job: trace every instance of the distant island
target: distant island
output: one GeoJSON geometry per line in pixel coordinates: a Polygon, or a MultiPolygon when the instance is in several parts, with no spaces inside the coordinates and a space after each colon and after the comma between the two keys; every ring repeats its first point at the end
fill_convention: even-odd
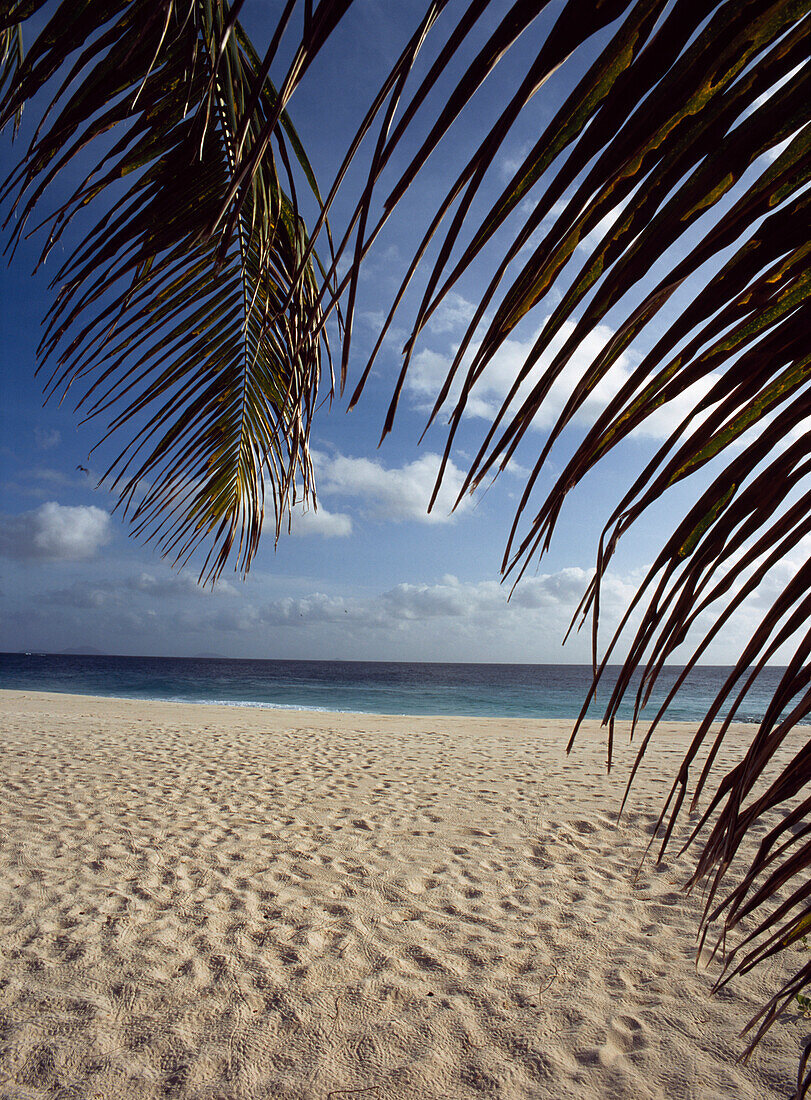
{"type": "Polygon", "coordinates": [[[62,650],[58,655],[108,655],[93,647],[87,646],[83,646],[81,647],[75,647],[62,650]]]}

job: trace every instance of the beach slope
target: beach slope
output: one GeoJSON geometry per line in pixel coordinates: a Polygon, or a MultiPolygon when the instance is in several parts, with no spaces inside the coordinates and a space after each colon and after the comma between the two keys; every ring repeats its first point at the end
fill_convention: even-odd
{"type": "Polygon", "coordinates": [[[568,759],[566,722],[373,716],[145,702],[5,691],[0,701],[0,1098],[58,1097],[324,1100],[351,1096],[403,1100],[488,1097],[563,1100],[762,1100],[789,1096],[809,1022],[793,1010],[774,1026],[746,1066],[735,1063],[745,1044],[738,1034],[753,1012],[802,958],[778,959],[711,996],[716,967],[696,966],[695,933],[702,899],[681,892],[690,862],[640,863],[669,783],[693,726],[668,723],[661,728],[619,826],[615,815],[633,751],[620,736],[617,768],[606,777],[603,730],[589,724],[568,759]]]}

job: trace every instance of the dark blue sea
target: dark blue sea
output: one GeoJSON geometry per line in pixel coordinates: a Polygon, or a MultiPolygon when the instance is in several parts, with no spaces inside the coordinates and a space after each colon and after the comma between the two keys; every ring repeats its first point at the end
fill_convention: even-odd
{"type": "MultiPolygon", "coordinates": [[[[592,678],[589,666],[568,665],[412,663],[218,659],[27,654],[0,654],[0,688],[200,703],[404,715],[438,714],[491,717],[576,718],[592,678]]],[[[694,670],[667,711],[670,719],[692,721],[702,717],[730,670],[713,665],[694,670]]],[[[763,672],[738,715],[740,721],[758,721],[762,716],[783,670],[771,667],[763,672]]],[[[649,716],[680,670],[669,666],[643,716],[649,716]]],[[[600,717],[618,670],[609,669],[591,716],[600,717]]],[[[620,716],[630,716],[633,702],[629,697],[620,716]]]]}

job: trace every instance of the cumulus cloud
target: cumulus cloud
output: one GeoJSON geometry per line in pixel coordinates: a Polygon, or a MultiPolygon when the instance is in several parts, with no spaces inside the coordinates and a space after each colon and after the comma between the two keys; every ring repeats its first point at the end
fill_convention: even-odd
{"type": "Polygon", "coordinates": [[[270,603],[261,609],[260,616],[262,624],[275,625],[302,625],[316,623],[342,622],[350,620],[368,622],[370,618],[370,608],[365,602],[354,599],[317,592],[301,598],[286,597],[270,603]]]}
{"type": "Polygon", "coordinates": [[[123,587],[131,592],[137,592],[161,598],[190,595],[195,594],[201,590],[189,574],[182,574],[159,578],[148,572],[144,571],[139,574],[125,579],[121,585],[113,584],[112,587],[119,588],[123,587]]]}
{"type": "Polygon", "coordinates": [[[455,577],[447,576],[437,585],[402,583],[382,595],[381,602],[390,618],[413,621],[443,618],[474,618],[508,610],[507,593],[503,586],[494,581],[485,581],[474,584],[461,584],[455,577]]]}
{"type": "MultiPolygon", "coordinates": [[[[510,599],[508,587],[495,580],[463,583],[451,574],[432,584],[401,583],[377,595],[363,598],[314,593],[304,597],[286,597],[269,603],[257,611],[251,625],[265,624],[302,626],[319,623],[342,623],[347,627],[358,624],[388,628],[398,623],[413,623],[440,620],[467,620],[481,623],[498,621],[504,625],[515,621],[535,622],[539,613],[544,622],[557,621],[564,630],[594,572],[579,568],[567,568],[554,573],[523,579],[510,599]]],[[[635,589],[631,580],[609,576],[604,581],[602,605],[604,615],[610,618],[622,612],[635,589]]]]}
{"type": "Polygon", "coordinates": [[[43,600],[49,604],[85,609],[125,607],[131,608],[134,602],[141,598],[151,601],[179,601],[208,598],[214,595],[232,598],[240,595],[239,589],[227,581],[220,579],[213,590],[210,586],[200,585],[191,573],[170,574],[160,577],[142,570],[139,574],[119,578],[94,581],[78,580],[67,588],[52,590],[43,594],[43,600]]]}
{"type": "Polygon", "coordinates": [[[91,558],[111,537],[110,516],[101,509],[91,506],[63,506],[51,500],[34,510],[11,516],[0,516],[0,554],[17,560],[48,561],[77,561],[91,558]]]}
{"type": "Polygon", "coordinates": [[[593,570],[587,570],[577,567],[569,567],[552,574],[523,579],[516,588],[511,601],[518,607],[530,609],[549,608],[562,605],[574,609],[582,596],[593,575],[593,570]]]}
{"type": "MultiPolygon", "coordinates": [[[[367,597],[332,595],[318,592],[302,597],[286,597],[271,602],[258,609],[251,620],[241,619],[241,629],[270,625],[277,626],[305,627],[314,625],[337,624],[347,632],[375,629],[385,632],[404,624],[423,623],[439,619],[476,619],[492,611],[508,611],[507,592],[496,582],[486,581],[479,584],[462,584],[450,576],[438,584],[400,584],[380,594],[367,597]]],[[[237,617],[232,618],[232,628],[236,628],[237,617]]],[[[217,624],[224,625],[221,617],[217,624]]]]}
{"type": "MultiPolygon", "coordinates": [[[[582,261],[584,257],[590,255],[602,242],[605,236],[618,220],[638,189],[638,185],[623,201],[610,208],[598,223],[580,239],[575,248],[574,259],[582,261]]],[[[556,202],[524,243],[517,255],[525,259],[536,249],[566,210],[573,193],[569,191],[564,198],[556,202]]],[[[538,205],[539,200],[531,193],[518,204],[516,213],[522,225],[526,223],[538,205]]],[[[532,146],[528,145],[523,148],[520,159],[508,158],[501,163],[502,174],[505,179],[511,178],[523,164],[524,158],[532,146]]]]}
{"type": "MultiPolygon", "coordinates": [[[[464,417],[491,420],[496,416],[527,359],[540,333],[539,329],[526,339],[507,339],[484,370],[467,401],[464,417]]],[[[533,429],[546,431],[552,427],[580,379],[614,334],[609,326],[599,325],[586,337],[560,374],[532,422],[533,429]]],[[[455,346],[446,355],[426,348],[415,356],[405,385],[413,403],[423,410],[430,408],[446,376],[455,346]]],[[[656,412],[635,431],[636,436],[658,439],[666,438],[710,389],[715,376],[711,376],[656,412]]],[[[628,354],[623,353],[582,405],[573,422],[582,427],[590,426],[628,379],[632,363],[628,354]]],[[[514,414],[548,368],[554,357],[574,331],[574,322],[566,322],[549,347],[529,373],[511,402],[509,411],[514,414]]],[[[479,345],[473,345],[449,395],[445,408],[449,413],[458,399],[466,367],[479,345]]]]}
{"type": "Polygon", "coordinates": [[[291,534],[295,537],[304,537],[314,535],[330,538],[335,537],[348,537],[352,532],[352,520],[348,514],[331,512],[321,505],[317,509],[297,505],[292,509],[291,526],[291,534]]]}
{"type": "MultiPolygon", "coordinates": [[[[622,202],[611,208],[603,217],[578,243],[576,247],[576,253],[591,254],[602,242],[604,237],[612,228],[619,218],[637,190],[636,187],[633,192],[622,202]]],[[[565,211],[568,202],[560,201],[552,207],[549,214],[543,221],[540,235],[548,230],[565,211]]],[[[539,241],[530,241],[526,247],[535,247],[539,241]]]]}
{"type": "Polygon", "coordinates": [[[159,577],[145,571],[123,580],[123,587],[130,591],[139,592],[157,598],[183,598],[187,596],[207,596],[213,592],[218,595],[233,596],[238,595],[238,589],[228,581],[219,578],[213,590],[210,586],[204,586],[198,583],[196,575],[188,572],[178,573],[169,573],[165,576],[159,577]]]}
{"type": "MultiPolygon", "coordinates": [[[[428,452],[413,462],[400,467],[386,468],[379,462],[366,458],[354,458],[341,455],[319,456],[318,469],[319,491],[323,494],[356,499],[376,517],[397,521],[412,520],[424,523],[445,523],[452,519],[451,510],[463,483],[463,472],[452,463],[448,463],[443,478],[443,483],[432,512],[428,513],[427,509],[441,462],[439,454],[428,452]]],[[[466,497],[456,509],[457,514],[467,510],[471,505],[466,497]]]]}
{"type": "MultiPolygon", "coordinates": [[[[480,621],[484,618],[522,615],[525,609],[518,603],[510,605],[506,588],[495,581],[463,583],[448,575],[438,584],[399,584],[377,595],[363,597],[316,592],[300,597],[287,596],[262,604],[242,602],[219,609],[202,619],[187,615],[181,625],[183,629],[214,629],[225,632],[247,633],[262,630],[268,626],[301,628],[336,624],[345,632],[374,629],[385,632],[404,624],[428,623],[437,620],[463,620],[480,621]]],[[[82,599],[87,601],[83,606],[92,606],[93,594],[98,588],[82,588],[82,599]]]]}

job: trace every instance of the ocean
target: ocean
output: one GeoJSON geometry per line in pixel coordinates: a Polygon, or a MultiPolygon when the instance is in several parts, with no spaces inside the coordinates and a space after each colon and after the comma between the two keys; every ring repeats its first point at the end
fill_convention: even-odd
{"type": "MultiPolygon", "coordinates": [[[[22,654],[0,654],[0,688],[214,704],[404,715],[424,714],[532,718],[576,719],[590,683],[591,666],[561,665],[358,662],[22,654]]],[[[719,666],[702,666],[693,671],[666,713],[671,720],[695,721],[703,716],[729,670],[719,666]]],[[[784,670],[770,667],[761,674],[738,716],[739,721],[759,721],[784,670]]],[[[672,665],[663,671],[659,686],[643,716],[649,718],[680,670],[672,665]]],[[[618,669],[608,668],[605,682],[588,714],[600,718],[618,669]]],[[[630,696],[619,716],[631,715],[633,700],[630,696]]]]}

